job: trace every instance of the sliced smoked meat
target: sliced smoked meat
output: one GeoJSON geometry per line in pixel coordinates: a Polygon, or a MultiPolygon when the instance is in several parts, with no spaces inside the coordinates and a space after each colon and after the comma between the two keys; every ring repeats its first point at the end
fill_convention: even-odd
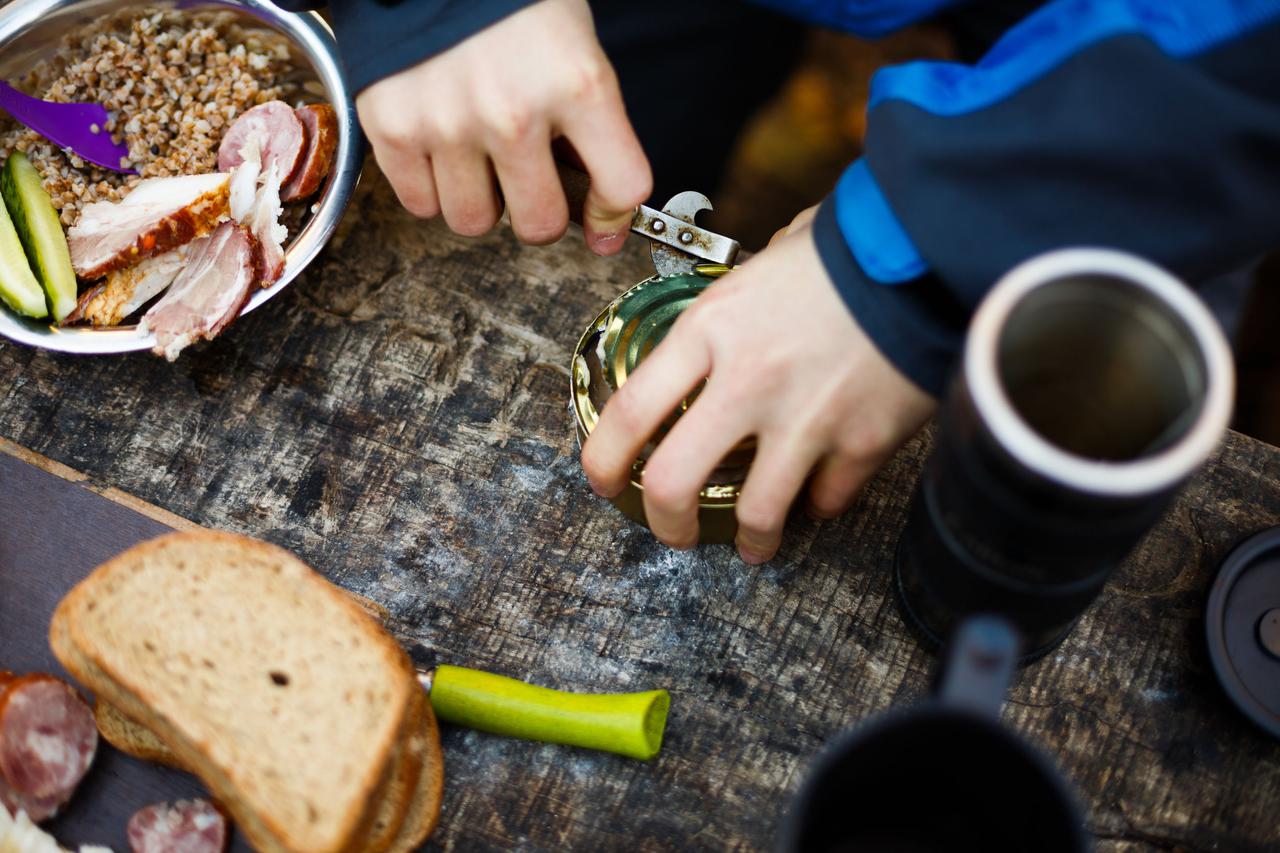
{"type": "Polygon", "coordinates": [[[196,340],[213,338],[238,315],[256,279],[255,241],[248,229],[232,221],[223,223],[211,234],[189,248],[185,266],[164,295],[144,315],[140,324],[141,331],[154,333],[157,341],[153,351],[173,361],[181,350],[196,340]]]}
{"type": "Polygon", "coordinates": [[[87,279],[98,278],[112,271],[136,264],[148,257],[164,253],[211,231],[229,212],[230,176],[224,173],[146,179],[141,182],[120,202],[98,202],[85,207],[77,224],[67,231],[68,245],[76,275],[87,279]]]}
{"type": "Polygon", "coordinates": [[[261,146],[262,164],[265,171],[274,160],[278,165],[282,183],[290,179],[298,168],[307,147],[306,134],[301,120],[292,107],[283,101],[275,100],[254,107],[240,115],[227,130],[220,144],[218,154],[218,169],[228,173],[244,160],[242,149],[249,139],[257,137],[261,146]]]}
{"type": "Polygon", "coordinates": [[[296,112],[306,131],[307,144],[305,153],[299,166],[293,176],[282,187],[280,197],[282,201],[288,202],[308,197],[317,191],[330,170],[338,141],[338,122],[335,110],[329,104],[314,104],[297,108],[296,112]]]}

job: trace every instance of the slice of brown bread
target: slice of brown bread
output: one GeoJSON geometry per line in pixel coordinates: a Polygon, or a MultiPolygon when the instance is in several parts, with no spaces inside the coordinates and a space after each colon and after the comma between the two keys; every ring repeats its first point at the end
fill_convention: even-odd
{"type": "MultiPolygon", "coordinates": [[[[366,839],[358,848],[367,853],[383,853],[395,842],[416,788],[423,763],[421,750],[411,746],[409,738],[417,736],[422,725],[420,708],[415,707],[410,717],[406,717],[406,729],[393,754],[391,769],[383,791],[377,797],[377,809],[366,839]]],[[[160,763],[187,772],[193,772],[147,727],[132,720],[108,702],[99,699],[95,702],[94,713],[99,731],[108,742],[121,751],[140,759],[160,763]]]]}
{"type": "Polygon", "coordinates": [[[407,655],[357,605],[286,551],[233,534],[197,531],[173,534],[135,547],[97,569],[67,595],[55,613],[49,638],[62,663],[92,691],[150,729],[226,805],[252,845],[263,851],[343,851],[363,847],[415,687],[407,655]]]}
{"type": "MultiPolygon", "coordinates": [[[[372,853],[383,853],[394,843],[416,788],[422,764],[422,756],[410,750],[406,737],[416,733],[421,725],[421,709],[416,701],[412,714],[406,717],[406,730],[395,750],[392,767],[383,792],[377,797],[378,807],[366,840],[359,849],[372,853]]],[[[151,730],[129,718],[108,702],[99,698],[95,700],[94,715],[100,734],[119,750],[140,759],[164,764],[186,772],[192,772],[151,730]]],[[[346,590],[341,591],[381,624],[385,624],[388,614],[384,608],[369,599],[346,590]]],[[[419,701],[425,703],[425,696],[419,701]]]]}
{"type": "MultiPolygon", "coordinates": [[[[443,757],[436,721],[425,692],[421,693],[406,735],[398,749],[401,756],[392,772],[368,841],[368,853],[388,850],[399,853],[415,850],[428,838],[437,824],[443,793],[443,757]]],[[[108,702],[97,699],[94,710],[100,733],[115,747],[135,757],[187,770],[169,748],[146,727],[130,719],[108,702]]],[[[381,621],[386,619],[386,613],[367,599],[348,592],[356,603],[381,621]]]]}
{"type": "MultiPolygon", "coordinates": [[[[94,704],[94,716],[100,734],[117,749],[139,759],[163,764],[187,772],[191,772],[151,730],[128,717],[112,704],[96,696],[94,704]]],[[[388,616],[386,609],[372,600],[347,590],[340,590],[384,626],[388,616]]]]}
{"type": "MultiPolygon", "coordinates": [[[[443,795],[443,756],[435,716],[423,692],[406,741],[399,746],[406,758],[399,770],[393,769],[390,783],[368,842],[370,850],[389,850],[393,853],[407,853],[418,848],[430,835],[437,824],[443,795]],[[394,837],[383,840],[379,827],[399,825],[394,837]],[[394,813],[394,817],[386,817],[389,810],[394,813]],[[412,782],[405,774],[412,773],[412,782]]],[[[113,745],[130,755],[186,770],[174,754],[146,727],[133,721],[107,702],[100,700],[94,706],[100,732],[113,745]]]]}

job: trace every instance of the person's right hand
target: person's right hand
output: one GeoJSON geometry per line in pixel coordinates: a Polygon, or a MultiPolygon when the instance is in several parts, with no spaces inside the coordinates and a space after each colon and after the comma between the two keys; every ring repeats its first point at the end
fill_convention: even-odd
{"type": "Polygon", "coordinates": [[[620,250],[636,206],[646,199],[653,185],[649,165],[626,115],[616,77],[597,39],[587,0],[540,0],[479,32],[445,52],[372,85],[357,97],[358,114],[380,165],[405,208],[425,219],[442,213],[452,231],[474,237],[490,230],[502,214],[499,185],[516,235],[525,242],[539,244],[556,241],[565,231],[569,212],[551,153],[551,141],[561,135],[574,146],[592,180],[584,212],[584,230],[589,248],[604,256],[620,250]]]}

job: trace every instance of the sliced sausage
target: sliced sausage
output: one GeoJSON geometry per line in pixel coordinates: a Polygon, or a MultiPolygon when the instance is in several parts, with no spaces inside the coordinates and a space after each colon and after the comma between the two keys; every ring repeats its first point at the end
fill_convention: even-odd
{"type": "MultiPolygon", "coordinates": [[[[0,773],[0,803],[14,816],[23,811],[33,823],[42,822],[54,816],[68,798],[61,795],[38,797],[20,792],[9,785],[2,773],[0,773]]],[[[20,680],[12,671],[0,670],[0,703],[9,686],[20,680]]]]}
{"type": "MultiPolygon", "coordinates": [[[[62,804],[57,797],[39,798],[21,794],[10,786],[0,774],[0,803],[14,816],[23,811],[31,821],[37,823],[52,817],[62,804]]],[[[9,685],[17,680],[18,676],[4,669],[0,674],[0,699],[9,685]]]]}
{"type": "Polygon", "coordinates": [[[305,198],[315,193],[330,170],[338,141],[338,123],[335,110],[329,104],[314,104],[301,107],[295,111],[306,131],[307,142],[306,151],[296,172],[281,188],[281,201],[287,202],[305,198]]]}
{"type": "Polygon", "coordinates": [[[97,747],[97,731],[91,710],[74,688],[54,676],[36,673],[9,680],[0,699],[0,775],[12,790],[27,797],[65,802],[72,794],[92,762],[97,747]]]}
{"type": "Polygon", "coordinates": [[[128,822],[127,835],[132,853],[220,853],[225,849],[227,841],[227,823],[223,816],[210,801],[199,799],[149,805],[134,814],[128,822]]]}
{"type": "Polygon", "coordinates": [[[0,777],[0,803],[14,816],[23,811],[33,823],[39,823],[53,817],[59,810],[64,803],[64,799],[60,797],[39,798],[23,794],[15,790],[0,777]]]}
{"type": "Polygon", "coordinates": [[[260,134],[262,168],[265,173],[273,159],[278,163],[282,183],[292,178],[300,164],[307,145],[305,129],[300,118],[290,106],[283,101],[275,100],[258,105],[240,115],[228,129],[219,146],[218,169],[224,172],[230,171],[244,161],[240,150],[251,134],[260,134]]]}

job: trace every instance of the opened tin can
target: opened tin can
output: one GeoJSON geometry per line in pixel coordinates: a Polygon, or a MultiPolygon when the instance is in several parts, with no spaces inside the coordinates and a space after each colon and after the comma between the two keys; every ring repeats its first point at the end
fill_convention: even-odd
{"type": "MultiPolygon", "coordinates": [[[[624,384],[628,376],[662,340],[678,317],[714,280],[694,273],[667,277],[655,276],[641,282],[610,303],[584,332],[575,349],[572,368],[572,406],[579,443],[584,443],[597,423],[599,414],[610,396],[624,384]]],[[[735,506],[754,453],[754,442],[744,442],[721,461],[699,494],[699,541],[703,543],[732,543],[737,530],[735,506]]],[[[611,501],[630,519],[647,526],[643,505],[643,473],[646,460],[681,414],[692,404],[697,395],[696,389],[673,411],[647,443],[633,464],[629,485],[611,501]]]]}

